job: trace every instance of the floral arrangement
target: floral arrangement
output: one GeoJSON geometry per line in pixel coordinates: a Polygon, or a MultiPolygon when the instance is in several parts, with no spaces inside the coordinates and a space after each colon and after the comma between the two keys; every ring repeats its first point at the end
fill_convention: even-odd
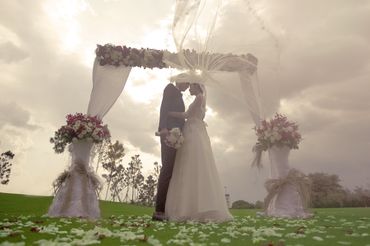
{"type": "Polygon", "coordinates": [[[288,121],[287,117],[281,114],[276,113],[273,119],[269,120],[263,120],[260,127],[255,127],[256,134],[258,139],[255,147],[263,151],[264,151],[271,147],[275,145],[280,147],[287,146],[291,149],[298,149],[298,145],[302,138],[298,130],[298,125],[294,122],[288,121]]]}
{"type": "Polygon", "coordinates": [[[159,50],[151,49],[140,49],[132,48],[124,46],[116,46],[109,44],[105,45],[97,45],[96,56],[98,61],[101,66],[108,65],[120,66],[121,65],[134,67],[153,68],[155,67],[160,68],[164,68],[168,66],[162,61],[163,55],[163,51],[159,50]]]}
{"type": "Polygon", "coordinates": [[[109,138],[110,134],[107,125],[103,125],[102,121],[95,116],[89,116],[85,114],[79,113],[73,114],[75,115],[69,114],[66,116],[66,120],[67,124],[59,128],[55,133],[54,137],[50,138],[50,142],[55,145],[53,147],[56,153],[63,153],[67,145],[73,142],[80,140],[86,140],[91,141],[95,143],[101,143],[105,139],[109,138]]]}
{"type": "Polygon", "coordinates": [[[166,145],[173,148],[177,149],[181,147],[184,141],[184,138],[180,129],[178,128],[174,128],[169,131],[169,135],[166,136],[165,141],[166,145]]]}

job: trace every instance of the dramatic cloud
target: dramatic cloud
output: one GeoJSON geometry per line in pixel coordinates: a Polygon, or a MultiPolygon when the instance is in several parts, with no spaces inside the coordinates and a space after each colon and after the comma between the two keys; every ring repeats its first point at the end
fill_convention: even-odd
{"type": "Polygon", "coordinates": [[[0,105],[0,129],[5,125],[11,125],[17,127],[23,128],[34,129],[35,127],[29,123],[30,118],[30,114],[16,103],[12,102],[13,103],[1,104],[0,105]]]}
{"type": "Polygon", "coordinates": [[[27,53],[12,43],[11,42],[8,42],[0,44],[0,60],[1,58],[4,62],[9,63],[20,61],[28,57],[27,53]]]}

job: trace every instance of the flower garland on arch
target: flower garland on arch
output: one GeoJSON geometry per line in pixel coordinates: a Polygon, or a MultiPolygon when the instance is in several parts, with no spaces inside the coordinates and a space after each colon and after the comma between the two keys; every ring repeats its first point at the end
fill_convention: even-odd
{"type": "Polygon", "coordinates": [[[164,68],[168,67],[163,61],[163,50],[147,49],[143,49],[145,48],[138,49],[125,46],[117,46],[109,44],[103,45],[97,45],[96,53],[96,57],[98,61],[101,66],[107,65],[120,66],[140,67],[147,68],[164,68]]]}
{"type": "MultiPolygon", "coordinates": [[[[166,50],[161,50],[145,48],[138,49],[125,46],[118,46],[110,44],[100,45],[98,44],[95,52],[98,63],[102,66],[108,65],[119,66],[138,67],[154,69],[155,68],[167,68],[172,67],[163,61],[163,58],[166,57],[178,63],[177,58],[178,57],[177,53],[173,53],[166,50]]],[[[241,62],[237,68],[232,68],[227,64],[219,69],[221,71],[229,71],[242,70],[246,69],[252,72],[256,71],[258,61],[256,57],[251,54],[247,54],[237,55],[229,53],[227,56],[233,58],[248,62],[241,62]]],[[[195,50],[186,49],[182,52],[190,59],[196,61],[199,55],[195,50]]],[[[207,55],[215,57],[225,56],[225,55],[217,53],[211,54],[207,52],[207,55]]]]}

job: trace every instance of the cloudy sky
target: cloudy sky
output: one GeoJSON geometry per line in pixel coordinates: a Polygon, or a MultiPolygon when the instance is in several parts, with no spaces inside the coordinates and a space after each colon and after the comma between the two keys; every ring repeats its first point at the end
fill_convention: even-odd
{"type": "MultiPolygon", "coordinates": [[[[286,0],[277,2],[232,0],[219,18],[217,39],[223,52],[252,53],[259,59],[258,77],[260,84],[265,116],[270,117],[276,112],[284,113],[291,119],[298,122],[304,139],[299,150],[291,151],[290,164],[306,173],[317,172],[326,172],[339,175],[344,186],[351,188],[370,184],[370,2],[365,0],[349,1],[345,0],[303,1],[286,0]]],[[[60,172],[66,168],[69,156],[54,154],[49,139],[57,128],[62,125],[66,114],[86,111],[92,85],[91,73],[96,44],[114,43],[137,47],[146,47],[160,49],[174,49],[170,26],[173,14],[174,0],[160,0],[155,2],[148,0],[33,0],[0,0],[0,151],[12,150],[16,155],[9,185],[0,187],[0,192],[48,195],[52,192],[51,184],[60,172]]],[[[251,149],[255,141],[252,120],[244,106],[235,100],[231,94],[210,87],[208,99],[209,110],[206,118],[219,173],[233,200],[242,199],[252,201],[265,198],[263,183],[269,175],[268,157],[264,159],[265,168],[261,171],[249,168],[252,157],[251,149]]],[[[156,69],[152,70],[133,69],[124,91],[104,120],[110,127],[113,137],[124,143],[126,150],[126,163],[131,155],[141,154],[146,174],[151,171],[153,161],[160,161],[158,140],[154,136],[158,121],[158,114],[162,91],[173,71],[156,69]]],[[[191,97],[185,96],[187,104],[191,101],[191,97]]]]}

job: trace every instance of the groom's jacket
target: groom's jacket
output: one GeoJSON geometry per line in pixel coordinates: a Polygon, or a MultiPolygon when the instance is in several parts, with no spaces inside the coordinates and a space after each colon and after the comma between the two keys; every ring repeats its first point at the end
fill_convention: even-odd
{"type": "Polygon", "coordinates": [[[163,97],[160,110],[159,131],[165,128],[170,129],[178,127],[181,129],[186,121],[183,119],[177,118],[169,116],[168,115],[169,112],[183,112],[185,111],[185,107],[184,102],[182,98],[182,93],[172,84],[168,84],[164,90],[163,97]]]}

